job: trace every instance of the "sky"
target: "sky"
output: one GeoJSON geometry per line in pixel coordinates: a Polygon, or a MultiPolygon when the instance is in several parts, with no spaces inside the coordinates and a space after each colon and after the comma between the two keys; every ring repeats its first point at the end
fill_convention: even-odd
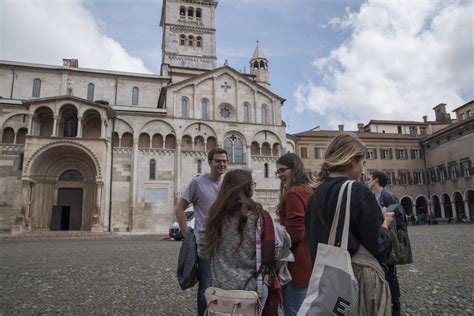
{"type": "MultiPolygon", "coordinates": [[[[372,1],[350,0],[220,0],[216,11],[217,47],[218,67],[227,59],[231,67],[241,71],[249,71],[249,62],[257,40],[269,61],[271,90],[285,99],[282,115],[289,133],[301,132],[319,126],[323,129],[336,129],[338,124],[344,124],[346,130],[356,130],[357,123],[368,123],[370,119],[389,120],[422,120],[422,115],[428,115],[428,119],[434,119],[433,107],[440,103],[446,103],[448,112],[474,98],[474,0],[384,0],[372,1]]],[[[78,58],[80,67],[159,74],[161,62],[161,0],[0,0],[0,59],[46,64],[62,65],[62,58],[78,58]]]]}

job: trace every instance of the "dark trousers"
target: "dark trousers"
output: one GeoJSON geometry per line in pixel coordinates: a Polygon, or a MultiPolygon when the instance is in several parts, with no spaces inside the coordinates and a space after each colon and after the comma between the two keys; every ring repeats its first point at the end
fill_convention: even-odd
{"type": "Polygon", "coordinates": [[[207,306],[206,300],[204,294],[206,289],[211,286],[212,281],[211,266],[210,262],[207,258],[202,258],[198,256],[197,260],[198,264],[198,278],[199,284],[198,282],[197,300],[198,316],[203,316],[206,310],[207,306]]]}
{"type": "Polygon", "coordinates": [[[387,265],[388,269],[386,270],[385,271],[385,277],[389,285],[391,293],[392,305],[392,316],[396,316],[400,315],[400,291],[396,267],[395,265],[387,265]]]}

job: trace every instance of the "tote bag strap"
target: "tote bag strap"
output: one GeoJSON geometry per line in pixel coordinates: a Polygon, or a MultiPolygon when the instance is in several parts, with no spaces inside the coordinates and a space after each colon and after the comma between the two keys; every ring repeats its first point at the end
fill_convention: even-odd
{"type": "Polygon", "coordinates": [[[350,206],[351,190],[353,181],[348,180],[343,183],[339,192],[336,208],[332,223],[328,241],[328,245],[335,246],[337,229],[338,224],[340,216],[340,212],[342,201],[343,196],[346,189],[349,185],[346,203],[346,210],[344,224],[341,246],[343,249],[347,249],[348,237],[349,226],[350,212],[350,206]]]}

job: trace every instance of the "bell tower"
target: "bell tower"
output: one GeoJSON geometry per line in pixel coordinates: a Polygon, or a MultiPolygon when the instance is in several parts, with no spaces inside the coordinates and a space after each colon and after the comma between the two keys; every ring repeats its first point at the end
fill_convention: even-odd
{"type": "Polygon", "coordinates": [[[211,70],[216,68],[216,41],[215,12],[218,2],[217,0],[163,0],[162,12],[160,24],[162,28],[162,75],[174,68],[185,68],[197,70],[211,70]]]}
{"type": "Polygon", "coordinates": [[[250,62],[250,73],[256,76],[256,81],[261,85],[269,89],[270,87],[269,76],[268,65],[268,61],[259,45],[259,43],[257,40],[257,44],[251,59],[250,62]]]}

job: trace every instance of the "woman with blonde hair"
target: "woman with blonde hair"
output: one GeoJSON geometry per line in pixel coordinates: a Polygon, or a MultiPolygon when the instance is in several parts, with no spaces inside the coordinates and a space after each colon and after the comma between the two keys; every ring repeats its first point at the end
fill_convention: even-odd
{"type": "Polygon", "coordinates": [[[305,211],[308,199],[311,195],[313,190],[309,183],[310,181],[305,171],[303,163],[300,157],[293,153],[288,153],[281,156],[276,163],[277,168],[276,173],[280,180],[280,201],[277,207],[277,214],[280,224],[284,226],[291,238],[291,252],[293,253],[295,261],[288,263],[288,269],[291,276],[291,281],[282,287],[283,301],[285,316],[292,315],[296,315],[306,295],[308,285],[312,269],[309,251],[308,240],[305,229],[304,222],[305,211]]]}
{"type": "MultiPolygon", "coordinates": [[[[332,223],[336,208],[339,192],[343,184],[348,180],[358,180],[362,177],[366,148],[363,142],[353,133],[341,133],[334,138],[326,149],[322,166],[316,180],[317,186],[313,195],[308,202],[308,206],[305,216],[305,225],[308,236],[311,258],[313,265],[316,258],[319,243],[327,244],[332,223]]],[[[363,182],[355,181],[352,186],[350,205],[349,233],[347,249],[352,257],[358,252],[361,245],[382,265],[391,251],[391,243],[388,229],[393,217],[385,212],[382,213],[374,195],[363,182]]],[[[388,291],[379,291],[380,301],[370,300],[365,301],[364,298],[369,297],[368,292],[378,290],[373,287],[360,285],[359,310],[359,315],[376,315],[390,313],[391,308],[385,309],[380,305],[381,301],[385,302],[389,303],[390,293],[382,272],[378,274],[381,286],[377,289],[384,288],[388,291]]],[[[342,208],[338,224],[336,236],[336,244],[340,243],[345,212],[342,208]]],[[[362,275],[354,267],[354,272],[360,283],[365,281],[358,278],[362,275]]],[[[346,205],[347,193],[343,195],[341,205],[346,205]]]]}

